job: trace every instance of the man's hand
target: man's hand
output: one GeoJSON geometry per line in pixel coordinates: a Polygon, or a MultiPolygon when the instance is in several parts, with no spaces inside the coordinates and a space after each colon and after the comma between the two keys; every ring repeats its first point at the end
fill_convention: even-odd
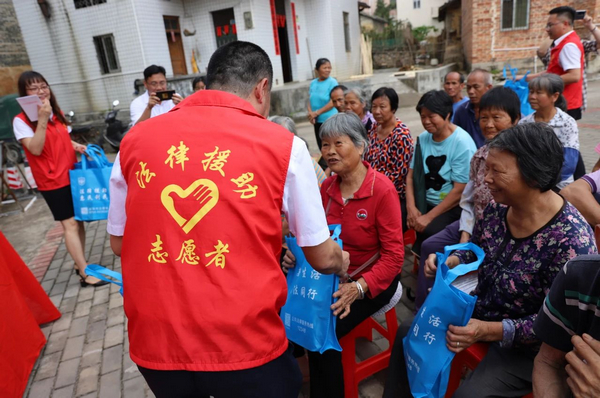
{"type": "Polygon", "coordinates": [[[175,105],[179,104],[183,99],[180,95],[175,93],[172,97],[172,100],[175,105]]]}
{"type": "Polygon", "coordinates": [[[291,250],[287,250],[282,261],[282,266],[287,270],[288,270],[295,267],[295,257],[292,253],[291,250]]]}
{"type": "Polygon", "coordinates": [[[342,258],[343,256],[342,269],[335,275],[337,275],[344,280],[347,278],[349,265],[350,263],[349,252],[345,251],[342,250],[342,258]]]}
{"type": "Polygon", "coordinates": [[[567,365],[565,369],[568,375],[567,383],[576,398],[600,397],[600,341],[593,339],[589,334],[583,334],[583,338],[578,336],[573,336],[571,340],[575,349],[566,355],[567,365]]]}
{"type": "Polygon", "coordinates": [[[147,109],[151,110],[154,106],[160,104],[161,100],[154,94],[156,93],[149,93],[149,100],[147,105],[147,109]]]}
{"type": "Polygon", "coordinates": [[[594,22],[592,17],[588,15],[586,15],[583,19],[582,21],[584,26],[589,30],[592,31],[595,27],[596,26],[594,22]]]}

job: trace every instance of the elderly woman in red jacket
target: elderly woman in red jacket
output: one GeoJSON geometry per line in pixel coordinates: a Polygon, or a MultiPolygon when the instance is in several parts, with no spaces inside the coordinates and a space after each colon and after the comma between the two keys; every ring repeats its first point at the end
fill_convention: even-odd
{"type": "Polygon", "coordinates": [[[19,96],[28,96],[37,95],[43,103],[38,109],[38,121],[31,121],[25,113],[21,113],[14,118],[13,127],[16,139],[22,144],[32,171],[33,176],[40,192],[46,201],[56,221],[60,221],[63,227],[65,235],[65,245],[75,264],[75,272],[80,276],[82,288],[89,285],[96,286],[101,286],[107,283],[84,273],[87,264],[84,252],[85,244],[85,233],[83,223],[75,220],[73,203],[70,184],[69,171],[77,160],[75,152],[84,153],[87,147],[71,140],[69,135],[70,129],[67,122],[47,81],[41,74],[33,71],[23,72],[18,80],[19,96]]]}
{"type": "MultiPolygon", "coordinates": [[[[341,338],[370,316],[398,302],[402,291],[399,279],[404,258],[400,204],[394,184],[383,174],[374,170],[363,158],[368,143],[365,129],[361,121],[355,114],[341,113],[330,117],[321,127],[322,155],[329,167],[335,174],[324,181],[321,188],[323,204],[329,224],[342,224],[341,238],[350,256],[349,273],[352,279],[340,284],[339,290],[333,295],[339,300],[331,306],[335,316],[339,316],[336,328],[337,337],[341,338]]],[[[341,351],[329,350],[321,354],[309,351],[310,381],[310,398],[344,398],[344,387],[341,351]]],[[[282,264],[289,269],[294,265],[293,255],[288,251],[282,264]]]]}

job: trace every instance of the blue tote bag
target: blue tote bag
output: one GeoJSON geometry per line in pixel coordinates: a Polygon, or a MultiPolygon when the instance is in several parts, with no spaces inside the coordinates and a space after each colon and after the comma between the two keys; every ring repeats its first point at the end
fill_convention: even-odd
{"type": "MultiPolygon", "coordinates": [[[[517,70],[516,68],[511,68],[509,64],[508,67],[512,76],[512,80],[506,80],[504,87],[508,88],[512,90],[516,93],[519,98],[521,106],[521,112],[523,118],[535,112],[534,111],[529,102],[528,97],[529,92],[528,83],[526,80],[529,71],[525,74],[523,78],[519,80],[516,80],[517,70]]],[[[506,65],[503,70],[503,75],[505,79],[507,78],[506,65]]]]}
{"type": "Polygon", "coordinates": [[[415,317],[408,334],[403,340],[405,360],[411,392],[415,398],[443,398],[447,388],[452,360],[455,354],[446,348],[446,335],[449,325],[462,326],[466,325],[471,318],[477,297],[463,292],[451,284],[458,277],[478,269],[485,256],[481,248],[472,243],[463,243],[445,247],[445,254],[437,253],[437,271],[434,285],[420,310],[415,317]],[[445,263],[447,258],[454,250],[472,250],[478,259],[474,262],[469,264],[461,264],[450,270],[445,263]]]}
{"type": "MultiPolygon", "coordinates": [[[[281,317],[284,323],[288,339],[310,351],[322,353],[330,349],[342,351],[335,333],[336,319],[330,307],[334,301],[332,295],[338,288],[339,278],[335,275],[324,275],[314,270],[307,261],[302,250],[297,244],[295,237],[285,237],[288,248],[296,258],[296,264],[294,268],[289,270],[287,277],[288,291],[286,304],[281,308],[281,317]]],[[[341,225],[337,224],[328,226],[333,232],[332,237],[342,248],[342,242],[339,236],[341,232],[341,225]]]]}
{"type": "Polygon", "coordinates": [[[112,169],[112,165],[106,157],[103,150],[98,145],[88,145],[86,152],[87,156],[82,156],[81,161],[75,164],[75,168],[69,172],[75,213],[75,219],[79,221],[94,221],[107,219],[110,200],[109,186],[109,182],[112,169]]]}

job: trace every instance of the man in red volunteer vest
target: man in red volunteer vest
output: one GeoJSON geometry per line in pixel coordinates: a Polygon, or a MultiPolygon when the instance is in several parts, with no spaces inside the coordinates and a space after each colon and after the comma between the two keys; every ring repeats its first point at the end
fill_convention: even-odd
{"type": "Polygon", "coordinates": [[[348,257],[330,237],[310,156],[303,142],[283,128],[267,120],[273,72],[268,55],[259,47],[251,43],[236,41],[220,48],[211,57],[207,71],[207,89],[189,96],[170,112],[135,126],[124,139],[111,176],[111,203],[108,225],[112,249],[121,257],[124,286],[124,306],[127,317],[131,357],[157,397],[248,397],[297,398],[301,384],[301,376],[278,314],[286,299],[286,281],[278,263],[281,247],[281,212],[285,213],[291,230],[312,266],[324,274],[347,275],[348,257]]]}
{"type": "MultiPolygon", "coordinates": [[[[564,6],[553,8],[549,13],[548,23],[545,28],[550,38],[554,40],[550,50],[550,61],[546,71],[541,73],[553,73],[559,75],[562,79],[565,86],[563,94],[567,102],[567,113],[576,120],[581,119],[582,113],[581,109],[583,98],[583,83],[584,51],[580,38],[573,29],[573,24],[576,12],[572,7],[564,6]]],[[[528,80],[531,80],[540,74],[528,75],[528,80]]]]}

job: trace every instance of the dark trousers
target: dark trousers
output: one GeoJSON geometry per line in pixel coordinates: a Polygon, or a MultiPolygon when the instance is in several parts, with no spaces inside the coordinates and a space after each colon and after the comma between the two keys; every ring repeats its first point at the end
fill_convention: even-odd
{"type": "Polygon", "coordinates": [[[577,108],[575,109],[571,109],[567,110],[567,114],[572,117],[576,120],[580,120],[582,117],[582,112],[581,108],[577,108]]]}
{"type": "MultiPolygon", "coordinates": [[[[421,251],[421,247],[423,242],[430,237],[436,234],[442,230],[448,225],[455,221],[459,220],[462,210],[460,206],[456,206],[441,214],[432,220],[422,233],[417,232],[417,238],[412,250],[416,254],[420,255],[421,251]]],[[[428,205],[428,212],[435,207],[428,205]]]]}
{"type": "Polygon", "coordinates": [[[302,376],[297,361],[292,354],[294,345],[290,344],[286,352],[278,358],[259,367],[236,371],[209,372],[153,370],[137,366],[154,394],[158,398],[208,398],[212,396],[216,398],[297,398],[302,384],[302,376]]]}
{"type": "Polygon", "coordinates": [[[316,139],[319,151],[320,151],[322,145],[322,141],[320,137],[319,130],[323,123],[318,123],[318,122],[314,124],[315,137],[316,139]]]}
{"type": "Polygon", "coordinates": [[[399,197],[401,207],[402,225],[402,232],[404,233],[408,230],[407,221],[407,214],[406,199],[403,199],[399,197]]]}
{"type": "MultiPolygon", "coordinates": [[[[344,398],[344,382],[342,360],[342,353],[335,350],[328,350],[321,354],[314,352],[308,351],[310,374],[310,398],[344,398]]],[[[336,330],[336,334],[339,339],[344,336],[370,316],[389,303],[397,289],[399,278],[398,276],[391,285],[383,292],[373,299],[366,297],[362,300],[356,300],[351,306],[351,312],[345,319],[337,319],[336,330]]]]}

